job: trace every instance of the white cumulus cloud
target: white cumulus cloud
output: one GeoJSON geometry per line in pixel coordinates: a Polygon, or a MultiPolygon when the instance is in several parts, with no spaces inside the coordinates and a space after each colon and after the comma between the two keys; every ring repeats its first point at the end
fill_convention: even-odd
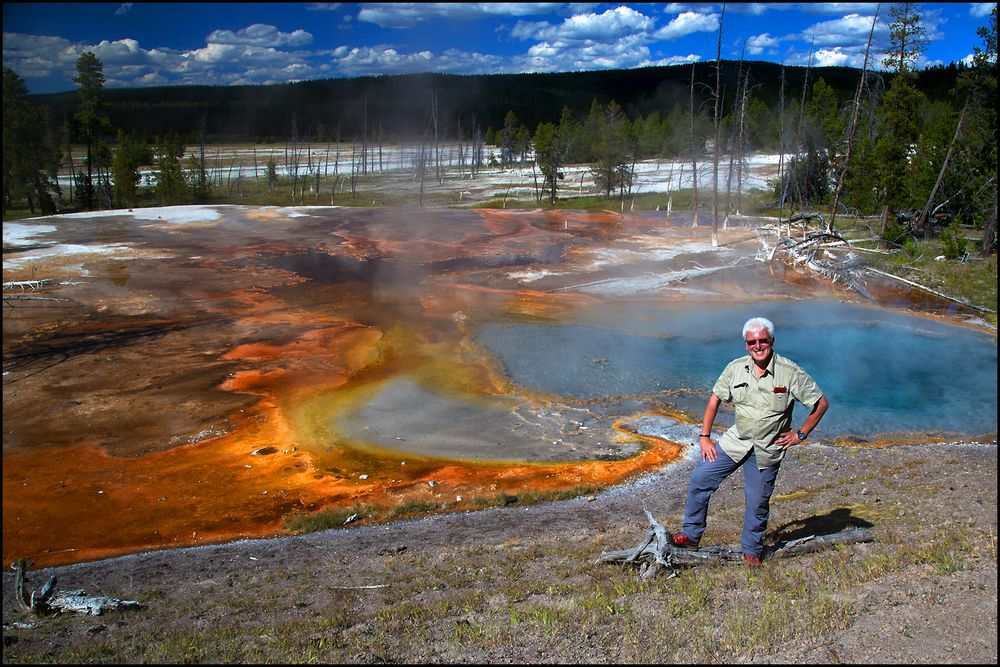
{"type": "Polygon", "coordinates": [[[674,40],[696,32],[712,32],[718,30],[719,24],[719,17],[715,14],[703,14],[692,12],[683,12],[673,19],[665,26],[654,33],[655,38],[661,40],[674,40]]]}
{"type": "Polygon", "coordinates": [[[777,38],[772,37],[769,33],[763,33],[765,34],[752,36],[748,38],[746,44],[747,50],[750,55],[759,55],[766,50],[777,48],[780,42],[777,38]]]}
{"type": "Polygon", "coordinates": [[[262,24],[254,24],[235,32],[228,30],[216,30],[209,34],[205,41],[211,44],[221,44],[244,45],[263,47],[299,47],[312,43],[313,37],[310,33],[304,30],[298,29],[290,33],[282,33],[274,26],[262,24]]]}
{"type": "Polygon", "coordinates": [[[470,20],[487,17],[506,16],[525,16],[564,11],[567,7],[566,3],[488,3],[365,3],[359,11],[357,17],[359,21],[372,23],[384,28],[411,28],[429,19],[440,18],[470,20]]]}
{"type": "MultiPolygon", "coordinates": [[[[817,23],[803,30],[803,40],[813,40],[817,46],[840,46],[844,47],[859,46],[863,47],[867,42],[871,30],[873,15],[866,16],[852,13],[837,19],[817,23]]],[[[876,37],[882,34],[888,34],[888,26],[880,20],[876,26],[876,37]]]]}
{"type": "Polygon", "coordinates": [[[622,6],[605,12],[599,15],[592,13],[575,15],[564,20],[561,24],[553,25],[546,22],[518,22],[510,33],[517,39],[562,40],[569,42],[593,40],[609,40],[651,30],[654,24],[653,20],[630,8],[622,6]]]}
{"type": "Polygon", "coordinates": [[[969,10],[970,15],[977,18],[984,18],[990,16],[992,10],[996,5],[996,3],[971,3],[969,10]]]}

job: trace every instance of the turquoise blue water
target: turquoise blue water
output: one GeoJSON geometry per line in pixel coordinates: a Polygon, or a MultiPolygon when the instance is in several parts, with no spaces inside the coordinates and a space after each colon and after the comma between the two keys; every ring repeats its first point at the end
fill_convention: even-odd
{"type": "MultiPolygon", "coordinates": [[[[476,340],[496,355],[513,381],[525,387],[565,396],[590,399],[688,389],[707,394],[726,363],[745,353],[741,327],[749,317],[761,315],[775,322],[775,350],[796,362],[813,376],[832,404],[820,427],[823,434],[865,436],[901,432],[977,435],[997,432],[997,337],[979,331],[853,304],[805,302],[777,302],[744,307],[700,307],[641,310],[631,306],[604,308],[572,325],[491,324],[478,331],[476,340]]],[[[804,419],[806,409],[796,406],[796,419],[804,419]]]]}

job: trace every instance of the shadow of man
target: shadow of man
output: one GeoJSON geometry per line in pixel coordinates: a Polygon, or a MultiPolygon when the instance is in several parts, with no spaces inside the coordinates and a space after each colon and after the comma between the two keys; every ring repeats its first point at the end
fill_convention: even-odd
{"type": "Polygon", "coordinates": [[[770,537],[773,543],[778,543],[790,541],[812,535],[818,536],[838,533],[850,527],[867,528],[875,527],[869,521],[853,515],[850,508],[836,508],[825,514],[813,516],[787,523],[777,528],[770,537]]]}

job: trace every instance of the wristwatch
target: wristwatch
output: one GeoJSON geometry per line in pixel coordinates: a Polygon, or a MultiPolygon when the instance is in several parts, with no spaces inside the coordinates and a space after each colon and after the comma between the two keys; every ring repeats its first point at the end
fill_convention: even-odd
{"type": "Polygon", "coordinates": [[[798,437],[800,441],[804,441],[806,439],[807,435],[800,429],[796,431],[797,437],[798,437]]]}

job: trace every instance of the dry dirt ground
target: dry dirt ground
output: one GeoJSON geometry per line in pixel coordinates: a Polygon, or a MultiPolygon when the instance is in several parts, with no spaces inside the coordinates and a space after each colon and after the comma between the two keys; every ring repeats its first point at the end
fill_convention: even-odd
{"type": "MultiPolygon", "coordinates": [[[[672,531],[678,528],[692,456],[630,485],[567,501],[433,516],[406,522],[327,531],[303,536],[162,551],[30,572],[31,587],[56,573],[59,587],[141,601],[142,609],[87,616],[33,617],[17,609],[13,574],[3,574],[4,662],[234,662],[238,661],[397,662],[534,662],[997,663],[997,452],[995,443],[897,446],[883,449],[812,444],[793,450],[780,472],[767,542],[856,525],[871,525],[877,540],[787,559],[766,560],[760,571],[732,565],[687,569],[675,578],[636,585],[634,572],[594,561],[602,551],[630,547],[645,532],[644,505],[672,531]],[[843,618],[818,631],[801,625],[798,617],[825,615],[795,607],[795,601],[822,601],[843,618]],[[739,616],[770,624],[774,637],[741,644],[732,637],[739,616]],[[794,590],[795,581],[812,590],[846,574],[854,577],[852,586],[831,585],[830,597],[794,590]],[[773,618],[784,597],[791,600],[788,619],[773,618]],[[714,581],[691,608],[691,589],[714,581]]],[[[728,479],[713,501],[706,543],[737,544],[742,510],[741,479],[728,479]]]]}

